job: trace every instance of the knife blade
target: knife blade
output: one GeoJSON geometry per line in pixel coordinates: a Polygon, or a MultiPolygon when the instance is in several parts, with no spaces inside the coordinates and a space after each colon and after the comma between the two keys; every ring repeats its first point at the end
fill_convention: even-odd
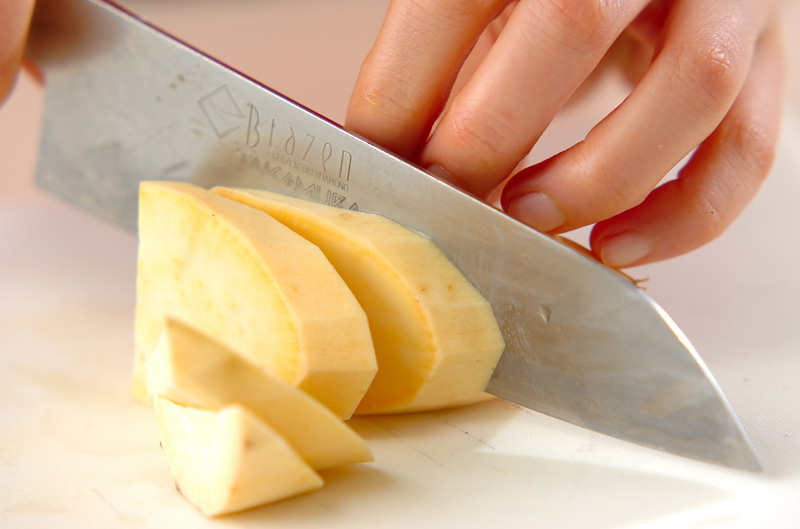
{"type": "Polygon", "coordinates": [[[25,54],[43,70],[45,101],[36,177],[38,185],[64,200],[135,232],[139,181],[159,179],[187,181],[206,187],[217,185],[261,188],[340,207],[379,213],[431,237],[490,302],[507,344],[486,391],[528,408],[621,439],[695,459],[753,471],[761,468],[752,445],[724,394],[694,348],[667,314],[626,277],[557,239],[528,228],[498,210],[461,191],[182,42],[113,3],[100,0],[38,0],[25,54]]]}

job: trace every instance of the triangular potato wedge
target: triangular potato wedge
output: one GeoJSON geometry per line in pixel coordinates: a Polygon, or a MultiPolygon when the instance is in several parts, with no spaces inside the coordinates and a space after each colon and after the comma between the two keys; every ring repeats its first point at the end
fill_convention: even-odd
{"type": "Polygon", "coordinates": [[[206,516],[216,516],[247,509],[318,489],[324,482],[314,471],[280,435],[242,406],[232,405],[219,410],[207,410],[182,406],[157,396],[153,400],[161,443],[180,492],[206,516]]]}
{"type": "Polygon", "coordinates": [[[226,347],[175,319],[168,318],[164,326],[164,331],[151,359],[151,392],[179,404],[201,408],[218,409],[237,403],[245,407],[261,420],[273,428],[316,470],[373,460],[367,443],[329,410],[304,392],[286,383],[241,357],[226,347]]]}
{"type": "Polygon", "coordinates": [[[365,393],[377,369],[367,318],[345,283],[318,248],[266,214],[193,185],[174,182],[144,182],[140,185],[137,296],[135,331],[136,355],[133,392],[144,400],[148,399],[145,362],[156,345],[166,313],[175,316],[207,333],[289,383],[304,390],[344,419],[350,416],[365,393]]]}
{"type": "Polygon", "coordinates": [[[378,215],[340,209],[262,191],[224,188],[211,189],[221,195],[265,211],[319,247],[344,279],[366,312],[369,322],[379,366],[377,375],[357,410],[361,414],[427,410],[468,403],[487,398],[484,390],[505,345],[490,305],[429,238],[378,215]]]}

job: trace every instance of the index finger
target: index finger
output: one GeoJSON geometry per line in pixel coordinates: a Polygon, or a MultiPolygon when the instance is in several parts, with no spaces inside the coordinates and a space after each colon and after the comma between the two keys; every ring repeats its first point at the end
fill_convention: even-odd
{"type": "Polygon", "coordinates": [[[406,158],[415,158],[426,141],[431,128],[445,104],[458,71],[484,29],[509,1],[505,0],[392,0],[376,42],[363,63],[351,98],[346,120],[347,128],[406,158]]]}

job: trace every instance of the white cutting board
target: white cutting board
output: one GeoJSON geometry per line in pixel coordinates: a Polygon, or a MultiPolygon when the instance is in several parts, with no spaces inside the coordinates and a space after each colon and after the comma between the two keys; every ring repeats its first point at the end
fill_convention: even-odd
{"type": "MultiPolygon", "coordinates": [[[[10,102],[0,110],[0,528],[181,527],[489,527],[800,528],[800,396],[800,276],[800,178],[800,129],[796,112],[787,112],[782,146],[773,175],[742,218],[718,241],[688,256],[631,271],[636,278],[649,276],[648,291],[673,317],[699,351],[734,406],[763,461],[765,472],[754,474],[707,465],[627,444],[497,400],[467,408],[427,414],[354,420],[353,425],[372,444],[376,462],[326,473],[327,485],[319,492],[213,522],[203,518],[177,494],[158,443],[151,410],[129,397],[136,244],[132,236],[98,222],[32,189],[30,183],[42,94],[29,79],[23,78],[10,102]]],[[[179,35],[337,120],[341,117],[358,64],[380,22],[386,4],[360,0],[330,3],[312,0],[263,2],[146,2],[127,3],[179,35]],[[371,32],[342,31],[342,25],[354,17],[371,32]],[[287,42],[278,57],[259,52],[287,42]]],[[[613,82],[603,100],[592,102],[600,111],[615,97],[613,82]]],[[[547,137],[540,152],[557,148],[563,137],[547,137]]],[[[566,115],[560,123],[574,133],[574,115],[566,115]]]]}

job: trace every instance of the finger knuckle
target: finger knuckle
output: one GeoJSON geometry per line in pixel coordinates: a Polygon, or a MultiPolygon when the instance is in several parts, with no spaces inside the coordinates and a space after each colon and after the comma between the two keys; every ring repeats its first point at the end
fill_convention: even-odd
{"type": "Polygon", "coordinates": [[[682,81],[683,94],[702,114],[717,114],[722,109],[727,109],[737,94],[743,77],[741,60],[742,52],[741,44],[735,35],[724,32],[717,32],[709,36],[702,36],[698,39],[686,43],[678,58],[678,74],[676,78],[682,81]]]}
{"type": "Polygon", "coordinates": [[[746,204],[755,194],[760,184],[769,173],[776,154],[776,139],[769,129],[754,121],[728,119],[719,129],[716,141],[723,144],[727,154],[724,164],[719,167],[721,178],[709,178],[695,189],[691,176],[684,178],[682,173],[676,183],[688,185],[693,191],[687,191],[686,194],[694,194],[694,217],[697,221],[692,224],[696,237],[706,242],[713,240],[722,234],[730,225],[746,204]]]}
{"type": "Polygon", "coordinates": [[[720,189],[711,187],[699,194],[696,201],[697,221],[692,224],[695,238],[707,242],[714,240],[724,233],[731,221],[726,213],[726,194],[720,189]]]}
{"type": "Polygon", "coordinates": [[[489,15],[497,12],[506,2],[499,0],[405,0],[404,13],[419,19],[422,23],[447,27],[459,27],[476,19],[482,19],[489,15]]]}
{"type": "Polygon", "coordinates": [[[580,144],[571,150],[572,161],[570,171],[582,184],[583,203],[586,204],[586,211],[592,211],[592,219],[584,219],[593,221],[614,216],[635,206],[642,202],[646,196],[646,192],[631,183],[629,179],[620,176],[624,174],[620,169],[619,161],[609,157],[607,153],[592,152],[584,150],[580,144]]]}
{"type": "Polygon", "coordinates": [[[500,112],[491,110],[482,105],[465,104],[449,115],[452,137],[470,153],[475,163],[483,167],[495,167],[503,164],[507,156],[504,147],[513,143],[514,133],[514,127],[508,118],[503,116],[500,112]]]}
{"type": "Polygon", "coordinates": [[[384,68],[374,65],[373,74],[366,78],[360,80],[358,89],[363,106],[374,119],[387,119],[400,122],[410,122],[413,118],[415,110],[421,101],[421,94],[414,85],[396,75],[394,69],[388,67],[384,68]]]}
{"type": "Polygon", "coordinates": [[[535,17],[536,21],[531,24],[537,26],[557,40],[559,44],[566,45],[576,49],[591,51],[608,48],[617,36],[615,31],[614,16],[616,12],[614,0],[547,0],[536,4],[536,9],[529,11],[529,17],[535,17]]]}
{"type": "Polygon", "coordinates": [[[722,139],[732,152],[737,154],[742,170],[758,180],[763,179],[770,172],[776,156],[777,147],[774,135],[768,132],[762,124],[754,120],[744,121],[733,120],[722,129],[722,139]]]}

